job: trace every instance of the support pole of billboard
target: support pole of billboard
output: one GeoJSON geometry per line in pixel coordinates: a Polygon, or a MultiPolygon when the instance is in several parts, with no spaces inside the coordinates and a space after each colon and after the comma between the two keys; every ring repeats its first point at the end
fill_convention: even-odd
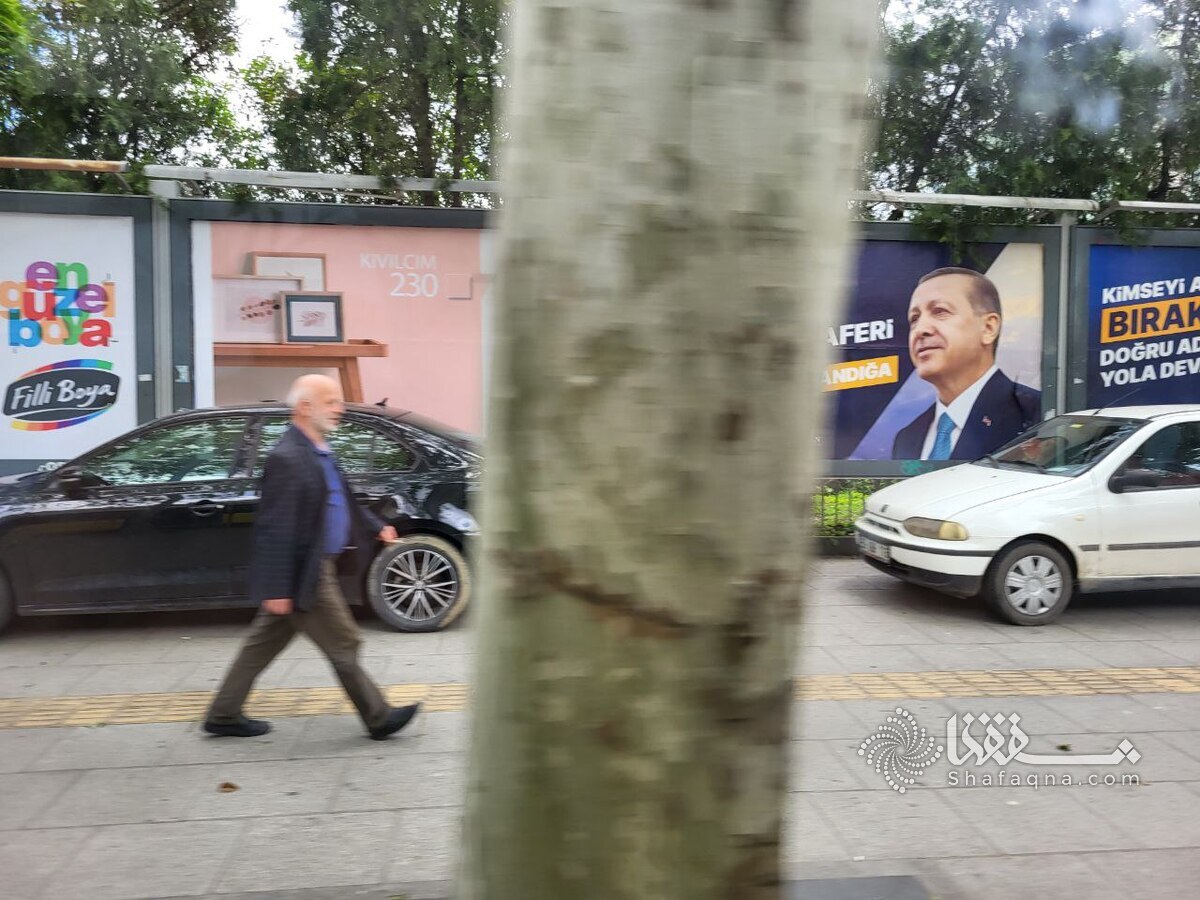
{"type": "Polygon", "coordinates": [[[1057,381],[1055,397],[1055,409],[1050,411],[1053,415],[1061,414],[1067,411],[1067,400],[1068,382],[1072,376],[1068,364],[1069,358],[1069,343],[1068,339],[1070,318],[1071,260],[1072,233],[1078,217],[1074,212],[1064,212],[1059,215],[1060,239],[1060,262],[1058,308],[1057,368],[1059,373],[1057,381]]]}
{"type": "Polygon", "coordinates": [[[152,210],[152,235],[154,279],[153,301],[155,330],[155,415],[164,415],[174,410],[173,386],[176,376],[173,365],[171,266],[171,241],[170,202],[181,195],[177,181],[149,180],[149,189],[153,199],[152,210]]]}

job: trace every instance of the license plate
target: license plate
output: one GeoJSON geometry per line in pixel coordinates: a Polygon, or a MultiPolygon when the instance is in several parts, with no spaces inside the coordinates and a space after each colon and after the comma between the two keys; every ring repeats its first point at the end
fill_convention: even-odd
{"type": "Polygon", "coordinates": [[[884,562],[890,562],[890,548],[886,545],[864,536],[861,533],[856,535],[856,541],[858,547],[862,553],[875,559],[884,562]]]}

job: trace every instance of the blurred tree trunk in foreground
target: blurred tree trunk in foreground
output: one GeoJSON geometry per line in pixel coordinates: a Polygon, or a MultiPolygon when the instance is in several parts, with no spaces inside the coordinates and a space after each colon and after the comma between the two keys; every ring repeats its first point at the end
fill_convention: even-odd
{"type": "Polygon", "coordinates": [[[777,897],[793,650],[810,512],[808,496],[821,414],[818,381],[826,325],[835,319],[851,236],[846,205],[865,137],[864,92],[878,24],[876,5],[866,0],[518,0],[513,9],[508,112],[511,139],[502,163],[506,205],[501,215],[496,349],[484,509],[484,582],[468,808],[459,896],[471,900],[625,900],[777,897]]]}

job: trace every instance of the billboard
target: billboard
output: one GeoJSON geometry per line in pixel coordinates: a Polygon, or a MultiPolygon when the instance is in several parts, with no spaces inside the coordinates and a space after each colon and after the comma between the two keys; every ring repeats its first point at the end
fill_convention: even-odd
{"type": "Polygon", "coordinates": [[[1001,446],[1041,418],[1041,401],[1045,275],[1044,246],[1039,242],[980,243],[969,245],[963,259],[954,260],[952,248],[938,242],[911,240],[865,240],[858,246],[852,291],[843,318],[828,328],[827,340],[834,348],[834,362],[826,368],[823,387],[829,402],[832,444],[825,458],[844,460],[974,459],[1001,446]],[[948,266],[986,276],[986,282],[962,272],[943,275],[920,284],[923,277],[948,266]],[[993,302],[987,301],[988,283],[994,287],[993,302]]]}
{"type": "Polygon", "coordinates": [[[4,458],[22,460],[66,459],[117,436],[137,425],[136,310],[134,286],[134,220],[122,217],[0,212],[0,304],[3,352],[0,356],[0,440],[4,458]]]}
{"type": "Polygon", "coordinates": [[[1095,245],[1089,247],[1088,302],[1088,349],[1087,402],[1090,407],[1188,403],[1200,403],[1200,330],[1200,247],[1140,247],[1095,245]]]}
{"type": "Polygon", "coordinates": [[[319,371],[340,379],[347,398],[412,410],[468,432],[481,433],[483,424],[483,305],[488,283],[481,275],[481,233],[479,229],[238,221],[195,221],[191,223],[193,315],[197,406],[283,399],[292,379],[305,372],[319,371]]]}

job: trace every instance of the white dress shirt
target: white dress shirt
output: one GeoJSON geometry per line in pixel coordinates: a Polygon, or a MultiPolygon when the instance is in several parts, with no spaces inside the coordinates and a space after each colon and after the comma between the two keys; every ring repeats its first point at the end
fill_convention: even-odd
{"type": "Polygon", "coordinates": [[[936,439],[938,423],[943,413],[948,413],[955,425],[951,435],[951,454],[956,445],[976,400],[986,384],[999,369],[994,363],[980,378],[964,391],[947,406],[938,400],[935,406],[935,413],[924,443],[921,455],[922,460],[928,460],[936,439]]]}

